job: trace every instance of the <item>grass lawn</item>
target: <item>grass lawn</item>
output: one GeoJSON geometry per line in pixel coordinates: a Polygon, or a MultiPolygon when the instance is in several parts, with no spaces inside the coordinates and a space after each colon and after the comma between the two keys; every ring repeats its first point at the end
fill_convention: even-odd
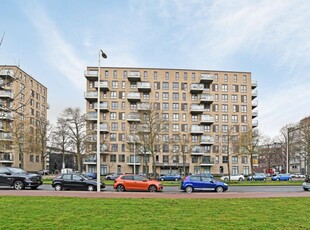
{"type": "Polygon", "coordinates": [[[131,229],[135,230],[142,229],[254,229],[309,229],[309,224],[310,198],[282,198],[248,199],[111,199],[89,198],[47,197],[0,197],[0,229],[131,229]]]}

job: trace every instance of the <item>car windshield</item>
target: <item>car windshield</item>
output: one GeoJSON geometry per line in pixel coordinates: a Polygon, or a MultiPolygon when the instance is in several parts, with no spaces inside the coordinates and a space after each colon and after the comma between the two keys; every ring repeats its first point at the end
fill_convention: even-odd
{"type": "Polygon", "coordinates": [[[10,172],[11,171],[15,174],[26,174],[27,172],[22,169],[18,168],[10,168],[10,172]]]}
{"type": "Polygon", "coordinates": [[[79,175],[84,179],[89,180],[93,179],[92,178],[84,174],[79,175]]]}

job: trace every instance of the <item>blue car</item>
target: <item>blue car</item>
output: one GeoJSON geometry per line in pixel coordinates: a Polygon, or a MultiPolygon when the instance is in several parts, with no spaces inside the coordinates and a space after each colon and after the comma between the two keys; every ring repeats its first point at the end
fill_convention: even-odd
{"type": "Polygon", "coordinates": [[[97,173],[88,172],[90,173],[86,173],[85,175],[93,179],[97,179],[97,173]]]}
{"type": "Polygon", "coordinates": [[[248,176],[248,180],[251,181],[251,180],[258,181],[266,181],[266,177],[264,173],[256,173],[251,176],[248,176]]]}
{"type": "Polygon", "coordinates": [[[289,174],[280,174],[272,176],[271,180],[274,181],[287,181],[292,180],[292,176],[289,174]]]}
{"type": "Polygon", "coordinates": [[[207,176],[201,175],[190,175],[192,176],[187,176],[183,181],[182,179],[181,184],[180,189],[187,192],[187,193],[191,193],[194,191],[210,191],[223,192],[227,190],[228,190],[228,185],[225,183],[214,180],[214,179],[207,176]]]}
{"type": "Polygon", "coordinates": [[[158,179],[162,181],[177,181],[181,180],[181,176],[180,175],[172,174],[167,174],[165,175],[161,175],[158,179]]]}

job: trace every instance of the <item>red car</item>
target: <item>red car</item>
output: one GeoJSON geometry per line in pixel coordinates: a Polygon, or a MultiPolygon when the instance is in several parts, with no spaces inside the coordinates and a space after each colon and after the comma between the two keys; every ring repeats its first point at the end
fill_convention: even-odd
{"type": "Polygon", "coordinates": [[[146,191],[153,192],[162,191],[163,187],[163,186],[159,181],[155,180],[150,180],[142,176],[136,175],[131,175],[125,174],[127,175],[121,175],[116,180],[115,178],[113,187],[119,192],[128,191],[146,191]]]}

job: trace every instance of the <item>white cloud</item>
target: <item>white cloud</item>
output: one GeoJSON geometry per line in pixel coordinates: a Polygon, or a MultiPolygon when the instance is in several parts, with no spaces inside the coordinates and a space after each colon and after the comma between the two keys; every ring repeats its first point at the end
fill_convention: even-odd
{"type": "Polygon", "coordinates": [[[26,13],[29,19],[37,29],[43,40],[45,47],[42,51],[45,55],[46,59],[53,68],[57,69],[60,74],[66,77],[76,86],[81,89],[85,89],[85,83],[79,79],[81,79],[82,71],[85,67],[84,61],[80,58],[72,45],[63,38],[60,32],[57,27],[52,20],[48,16],[48,14],[37,2],[32,4],[27,5],[23,9],[26,13]]]}

